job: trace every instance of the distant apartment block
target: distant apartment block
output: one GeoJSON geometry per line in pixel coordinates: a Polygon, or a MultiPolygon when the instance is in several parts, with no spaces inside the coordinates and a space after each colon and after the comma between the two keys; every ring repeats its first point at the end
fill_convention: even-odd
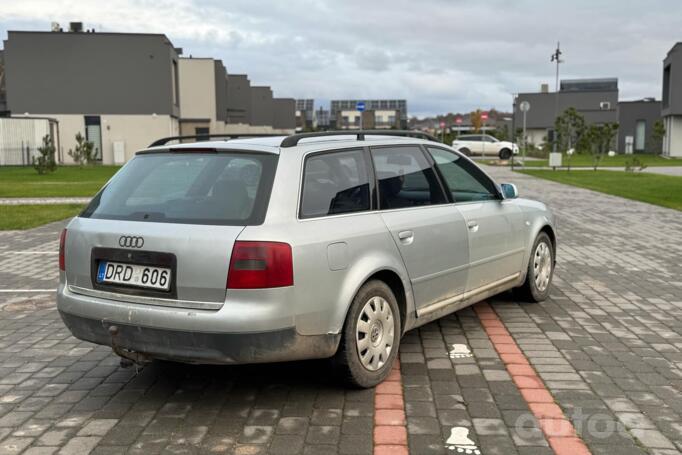
{"type": "Polygon", "coordinates": [[[315,122],[314,99],[296,99],[296,128],[298,131],[307,130],[312,130],[315,126],[315,122]]]}
{"type": "Polygon", "coordinates": [[[661,115],[662,115],[666,133],[663,142],[662,150],[663,154],[669,156],[682,157],[682,42],[678,42],[671,48],[663,62],[662,105],[661,115]]]}
{"type": "Polygon", "coordinates": [[[222,61],[209,58],[181,58],[182,51],[175,48],[164,34],[83,32],[81,27],[73,27],[66,32],[9,31],[0,55],[0,114],[15,116],[48,117],[58,122],[60,141],[58,159],[69,163],[68,151],[75,146],[75,134],[80,133],[95,144],[99,159],[104,163],[122,163],[160,137],[183,135],[263,133],[291,133],[295,127],[295,101],[291,98],[273,98],[271,87],[252,87],[247,75],[230,75],[222,61]]]}
{"type": "Polygon", "coordinates": [[[330,111],[321,107],[315,111],[315,127],[320,130],[326,130],[330,129],[330,111]]]}
{"type": "Polygon", "coordinates": [[[403,129],[407,127],[407,104],[406,100],[393,100],[383,99],[381,100],[332,100],[330,106],[330,125],[331,129],[357,129],[361,127],[364,129],[403,129]],[[365,102],[365,109],[362,113],[356,109],[358,102],[365,102]]]}
{"type": "Polygon", "coordinates": [[[551,140],[554,131],[555,115],[561,115],[566,109],[573,107],[584,116],[587,124],[594,124],[618,121],[618,80],[614,78],[604,78],[600,79],[589,79],[561,80],[559,92],[549,92],[547,85],[543,84],[540,92],[518,94],[515,105],[515,112],[516,126],[521,127],[523,115],[519,107],[522,102],[526,101],[530,103],[530,109],[526,114],[526,125],[528,142],[535,145],[540,145],[551,140]]]}

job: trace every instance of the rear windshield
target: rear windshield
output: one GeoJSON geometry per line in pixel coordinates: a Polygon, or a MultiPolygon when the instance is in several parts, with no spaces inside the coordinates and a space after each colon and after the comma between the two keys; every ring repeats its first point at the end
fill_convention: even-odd
{"type": "Polygon", "coordinates": [[[114,177],[97,195],[80,216],[88,218],[135,221],[219,225],[248,225],[261,224],[264,218],[277,162],[277,154],[235,153],[168,153],[139,155],[120,170],[114,177]]]}

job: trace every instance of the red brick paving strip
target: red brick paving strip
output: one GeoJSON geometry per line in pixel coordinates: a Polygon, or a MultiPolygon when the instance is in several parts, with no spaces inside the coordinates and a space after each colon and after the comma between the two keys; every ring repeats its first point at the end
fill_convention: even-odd
{"type": "Polygon", "coordinates": [[[486,332],[516,385],[527,402],[531,411],[536,418],[551,447],[557,455],[589,455],[590,452],[584,443],[577,435],[572,423],[565,416],[543,383],[502,322],[487,302],[478,303],[474,308],[486,332]]]}
{"type": "Polygon", "coordinates": [[[405,411],[399,361],[396,359],[393,369],[387,379],[376,387],[375,394],[374,430],[373,434],[374,442],[374,455],[408,455],[407,435],[405,411]]]}

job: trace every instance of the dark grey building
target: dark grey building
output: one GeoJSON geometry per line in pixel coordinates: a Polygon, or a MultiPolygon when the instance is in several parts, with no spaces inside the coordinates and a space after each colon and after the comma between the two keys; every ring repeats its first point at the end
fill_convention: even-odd
{"type": "Polygon", "coordinates": [[[247,75],[239,74],[228,74],[227,93],[227,123],[239,123],[248,124],[251,116],[251,91],[250,82],[247,75]]]}
{"type": "MultiPolygon", "coordinates": [[[[353,100],[332,100],[330,106],[330,125],[331,129],[348,127],[344,123],[341,112],[346,111],[355,111],[357,103],[361,101],[365,103],[365,112],[370,113],[380,111],[395,111],[394,118],[395,124],[386,126],[395,126],[402,129],[407,128],[407,104],[406,100],[396,99],[386,99],[364,100],[357,99],[353,100]]],[[[388,117],[380,122],[390,123],[388,117]]],[[[370,115],[368,114],[363,114],[363,120],[370,115]]],[[[363,122],[363,126],[367,124],[367,122],[363,122]]]]}
{"type": "Polygon", "coordinates": [[[215,80],[216,111],[216,119],[227,123],[229,113],[228,110],[228,81],[226,69],[221,60],[214,60],[215,80]]]}
{"type": "Polygon", "coordinates": [[[250,91],[251,93],[251,99],[250,124],[254,126],[261,126],[272,125],[274,107],[273,98],[273,94],[271,88],[267,86],[252,86],[250,91]]]}
{"type": "Polygon", "coordinates": [[[4,41],[4,60],[7,109],[14,114],[29,112],[39,114],[136,114],[179,115],[178,64],[178,53],[166,36],[162,34],[8,31],[8,39],[4,41]]]}
{"type": "Polygon", "coordinates": [[[273,98],[273,117],[272,126],[276,129],[295,129],[296,125],[296,120],[295,113],[296,103],[293,98],[273,98]]]}
{"type": "Polygon", "coordinates": [[[678,42],[671,48],[663,62],[662,101],[662,106],[661,115],[662,115],[666,132],[662,149],[664,155],[671,156],[682,157],[682,42],[678,42]]]}
{"type": "Polygon", "coordinates": [[[530,109],[526,114],[526,125],[528,136],[528,141],[536,145],[547,141],[553,132],[555,119],[555,104],[557,115],[561,115],[566,109],[573,107],[584,116],[587,124],[594,124],[618,121],[618,78],[604,78],[600,79],[589,79],[561,80],[559,92],[549,92],[545,84],[542,91],[534,93],[519,93],[515,103],[515,123],[518,128],[522,125],[523,114],[520,110],[520,104],[524,101],[530,102],[530,109]]]}
{"type": "Polygon", "coordinates": [[[618,103],[618,121],[619,125],[618,134],[618,153],[653,153],[657,154],[661,153],[661,143],[653,138],[654,124],[661,119],[661,101],[657,101],[653,98],[645,98],[645,99],[633,101],[622,101],[618,103]]]}

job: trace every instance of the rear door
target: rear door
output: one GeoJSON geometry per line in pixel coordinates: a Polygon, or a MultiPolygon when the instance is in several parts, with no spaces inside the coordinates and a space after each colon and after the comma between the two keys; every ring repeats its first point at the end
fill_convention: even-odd
{"type": "Polygon", "coordinates": [[[451,193],[457,208],[466,222],[468,236],[470,261],[467,285],[467,292],[489,284],[508,279],[521,271],[524,249],[523,231],[524,221],[522,212],[513,202],[500,199],[494,183],[471,161],[449,150],[428,145],[427,149],[435,161],[435,165],[451,193]]]}
{"type": "Polygon", "coordinates": [[[464,292],[467,278],[467,267],[469,260],[466,226],[463,216],[450,204],[427,158],[419,146],[403,146],[371,147],[371,153],[378,184],[380,214],[396,243],[409,274],[418,310],[431,304],[464,292]]]}
{"type": "Polygon", "coordinates": [[[194,301],[223,302],[226,294],[226,282],[232,248],[236,239],[245,226],[261,223],[264,217],[278,155],[243,152],[215,153],[174,153],[139,154],[113,178],[69,228],[67,236],[67,280],[70,285],[88,289],[136,296],[194,301]],[[150,287],[149,278],[153,279],[154,269],[167,270],[169,282],[162,281],[163,286],[150,287]],[[110,280],[111,264],[118,266],[122,273],[110,280]],[[132,276],[128,281],[123,280],[127,274],[132,276]]]}

